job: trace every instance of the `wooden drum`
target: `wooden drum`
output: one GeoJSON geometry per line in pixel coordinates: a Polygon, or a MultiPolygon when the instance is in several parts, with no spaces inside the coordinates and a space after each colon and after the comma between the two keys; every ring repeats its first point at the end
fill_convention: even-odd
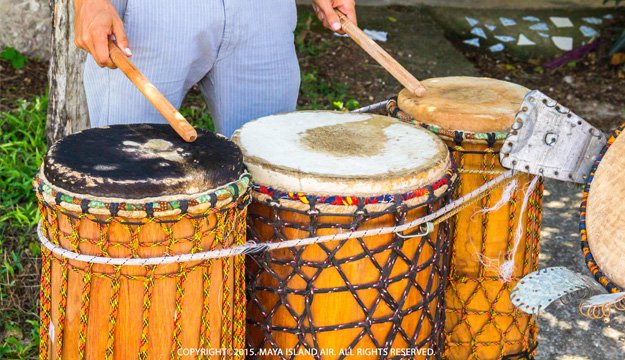
{"type": "MultiPolygon", "coordinates": [[[[502,198],[505,188],[494,191],[480,202],[461,211],[451,222],[451,249],[449,278],[446,293],[445,357],[449,359],[478,359],[485,360],[500,359],[507,355],[526,356],[535,352],[537,325],[530,315],[516,310],[509,300],[510,292],[523,276],[537,269],[541,220],[542,182],[538,181],[528,198],[526,210],[521,210],[532,176],[517,177],[517,187],[512,187],[498,209],[492,209],[502,198]],[[508,282],[501,281],[501,264],[508,259],[515,265],[508,282]],[[522,233],[515,252],[514,239],[520,221],[522,233]]],[[[467,194],[506,171],[499,163],[499,152],[525,95],[530,90],[512,83],[484,78],[460,77],[431,78],[422,82],[428,91],[420,99],[404,90],[388,104],[389,114],[411,123],[417,124],[437,134],[447,143],[458,167],[460,181],[453,198],[467,194]]]]}
{"type": "MultiPolygon", "coordinates": [[[[622,258],[625,251],[625,238],[622,218],[625,207],[623,196],[625,189],[625,183],[623,179],[623,169],[625,161],[622,155],[625,150],[625,137],[622,133],[625,129],[625,123],[616,129],[601,152],[592,169],[585,188],[581,211],[580,227],[582,248],[586,264],[597,280],[611,293],[625,292],[625,263],[622,258]]],[[[589,312],[594,318],[604,314],[609,306],[601,308],[601,312],[594,313],[589,312]]],[[[624,302],[613,304],[618,310],[625,311],[624,302]]]]}
{"type": "Polygon", "coordinates": [[[245,241],[245,207],[250,177],[245,173],[240,150],[223,136],[200,130],[195,143],[186,143],[167,125],[136,124],[90,129],[67,137],[52,146],[34,182],[40,202],[43,250],[41,298],[41,359],[162,359],[197,358],[192,349],[211,355],[210,348],[239,349],[238,358],[243,357],[245,305],[243,257],[168,263],[167,259],[177,255],[227,248],[245,241]],[[161,258],[157,264],[97,264],[92,259],[141,262],[156,257],[161,258]]]}
{"type": "MultiPolygon", "coordinates": [[[[395,233],[340,240],[275,250],[256,255],[247,262],[248,309],[247,332],[251,356],[266,359],[290,358],[307,359],[342,359],[355,356],[359,359],[416,358],[423,359],[440,356],[443,321],[443,300],[448,248],[448,224],[443,222],[421,237],[403,238],[395,233]]],[[[399,225],[424,216],[440,207],[450,194],[456,175],[446,145],[430,132],[401,123],[393,118],[374,115],[310,111],[269,116],[246,124],[234,134],[233,141],[242,147],[245,162],[254,179],[252,203],[249,214],[250,240],[268,243],[399,225]]],[[[418,235],[424,230],[416,226],[399,234],[418,235]]]]}

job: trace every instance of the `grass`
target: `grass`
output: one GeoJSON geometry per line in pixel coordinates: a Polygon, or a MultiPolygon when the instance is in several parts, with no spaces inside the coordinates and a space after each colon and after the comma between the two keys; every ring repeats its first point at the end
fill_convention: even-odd
{"type": "Polygon", "coordinates": [[[38,240],[35,235],[35,226],[39,219],[39,215],[36,198],[31,183],[46,150],[45,124],[47,105],[47,95],[35,97],[29,101],[20,100],[13,111],[0,113],[0,201],[0,358],[15,359],[34,359],[38,357],[39,332],[38,327],[39,257],[40,253],[38,240]]]}

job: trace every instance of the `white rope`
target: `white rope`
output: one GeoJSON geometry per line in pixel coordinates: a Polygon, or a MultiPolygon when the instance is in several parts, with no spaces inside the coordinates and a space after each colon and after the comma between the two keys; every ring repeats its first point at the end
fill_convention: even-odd
{"type": "Polygon", "coordinates": [[[237,246],[231,248],[191,254],[183,254],[170,256],[149,258],[112,258],[78,254],[55,245],[47,239],[43,233],[41,221],[39,225],[37,231],[41,243],[53,253],[62,257],[83,262],[100,264],[133,266],[158,265],[221,258],[291,247],[302,246],[318,243],[362,237],[379,235],[406,231],[433,220],[457,208],[466,202],[474,198],[491,187],[509,178],[513,177],[515,173],[512,169],[464,196],[452,202],[435,212],[423,217],[398,226],[380,228],[355,231],[309,238],[290,240],[277,243],[266,243],[258,244],[254,242],[249,242],[243,245],[237,246]]]}
{"type": "MultiPolygon", "coordinates": [[[[503,263],[498,259],[492,259],[478,252],[471,239],[470,240],[473,247],[480,262],[488,269],[497,273],[502,282],[506,283],[512,280],[513,273],[516,269],[515,260],[516,255],[523,233],[523,224],[522,217],[519,217],[516,229],[513,236],[514,244],[512,249],[505,252],[503,263]]],[[[523,189],[525,193],[521,209],[520,214],[524,214],[528,205],[529,199],[535,190],[536,185],[540,177],[536,175],[530,184],[523,189]]],[[[500,202],[493,207],[485,210],[480,210],[474,214],[471,218],[473,221],[473,216],[481,212],[490,212],[491,210],[495,211],[503,206],[502,202],[504,199],[507,203],[512,195],[504,193],[509,189],[506,188],[500,202]]],[[[510,189],[510,193],[515,190],[516,190],[517,184],[515,184],[514,189],[510,189]]],[[[512,180],[511,184],[515,182],[512,180]]]]}

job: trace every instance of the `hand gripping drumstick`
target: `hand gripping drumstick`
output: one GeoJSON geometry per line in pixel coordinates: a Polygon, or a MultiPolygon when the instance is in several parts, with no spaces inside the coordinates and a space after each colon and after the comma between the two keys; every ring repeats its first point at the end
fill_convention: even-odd
{"type": "Polygon", "coordinates": [[[381,65],[397,80],[411,92],[418,96],[422,96],[426,91],[422,84],[389,54],[381,47],[365,34],[360,28],[355,25],[339,10],[334,9],[340,20],[343,31],[349,35],[354,41],[381,65]]]}
{"type": "Polygon", "coordinates": [[[127,57],[115,43],[109,41],[109,55],[112,61],[129,79],[142,93],[150,102],[162,115],[179,135],[187,142],[194,142],[197,138],[197,132],[177,110],[156,88],[135,66],[127,57]]]}

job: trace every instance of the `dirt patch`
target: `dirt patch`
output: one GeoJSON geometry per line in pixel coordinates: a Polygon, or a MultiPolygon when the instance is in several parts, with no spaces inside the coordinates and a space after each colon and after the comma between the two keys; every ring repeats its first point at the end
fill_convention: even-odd
{"type": "Polygon", "coordinates": [[[44,61],[28,60],[22,69],[14,69],[10,61],[0,60],[0,111],[6,112],[13,108],[16,100],[24,99],[28,100],[34,96],[43,94],[48,85],[48,73],[49,63],[44,61]]]}

